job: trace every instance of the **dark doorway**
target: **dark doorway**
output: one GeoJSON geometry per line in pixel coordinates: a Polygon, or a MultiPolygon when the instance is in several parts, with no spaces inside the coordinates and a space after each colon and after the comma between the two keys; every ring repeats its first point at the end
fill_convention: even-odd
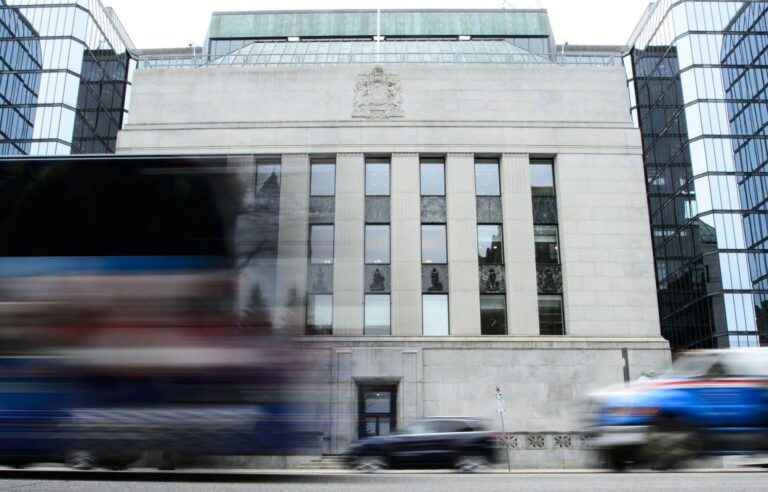
{"type": "Polygon", "coordinates": [[[359,385],[358,406],[359,438],[390,435],[395,430],[397,422],[397,387],[389,385],[359,385]]]}

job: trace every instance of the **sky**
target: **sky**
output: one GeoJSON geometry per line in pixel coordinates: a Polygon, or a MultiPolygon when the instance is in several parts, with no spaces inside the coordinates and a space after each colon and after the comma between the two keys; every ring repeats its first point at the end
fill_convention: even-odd
{"type": "Polygon", "coordinates": [[[182,47],[192,44],[203,45],[212,11],[330,9],[471,8],[547,8],[557,43],[624,45],[647,7],[649,0],[101,0],[106,5],[114,8],[138,49],[182,47]]]}

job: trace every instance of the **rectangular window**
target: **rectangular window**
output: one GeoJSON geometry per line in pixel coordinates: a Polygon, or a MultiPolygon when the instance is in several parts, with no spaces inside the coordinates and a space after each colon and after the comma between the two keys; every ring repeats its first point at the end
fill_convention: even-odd
{"type": "Polygon", "coordinates": [[[390,264],[390,225],[365,225],[365,264],[390,264]]]}
{"type": "Polygon", "coordinates": [[[310,295],[308,301],[307,321],[309,334],[331,334],[333,322],[333,295],[310,295]]]}
{"type": "Polygon", "coordinates": [[[310,256],[312,264],[333,264],[334,246],[334,225],[312,225],[310,228],[310,256]]]}
{"type": "Polygon", "coordinates": [[[442,159],[422,159],[420,169],[420,174],[421,196],[445,196],[445,165],[442,159]]]}
{"type": "Polygon", "coordinates": [[[540,295],[538,303],[539,307],[540,331],[541,335],[561,336],[565,335],[563,307],[563,300],[562,296],[544,296],[540,295]]]}
{"type": "Polygon", "coordinates": [[[541,335],[561,336],[565,334],[561,256],[559,244],[558,215],[556,194],[554,161],[550,159],[531,160],[530,169],[531,190],[533,198],[535,253],[538,278],[538,303],[541,335]]]}
{"type": "Polygon", "coordinates": [[[483,336],[496,335],[502,336],[507,334],[506,309],[506,298],[502,295],[481,295],[480,299],[481,317],[481,332],[483,336]]]}
{"type": "Polygon", "coordinates": [[[445,225],[422,225],[422,263],[427,264],[448,264],[447,249],[447,238],[445,225]]]}
{"type": "Polygon", "coordinates": [[[558,239],[558,226],[542,226],[538,225],[534,226],[535,234],[535,242],[536,264],[560,264],[560,257],[558,239]]]}
{"type": "Polygon", "coordinates": [[[499,165],[498,160],[490,160],[484,159],[476,161],[475,167],[476,187],[476,196],[501,196],[499,165]]]}
{"type": "Polygon", "coordinates": [[[332,161],[318,160],[312,162],[311,166],[310,189],[311,196],[335,196],[335,165],[332,161]]]}
{"type": "Polygon", "coordinates": [[[389,159],[384,158],[366,159],[366,175],[365,180],[366,196],[390,196],[390,164],[389,159]]]}
{"type": "Polygon", "coordinates": [[[423,295],[423,302],[422,310],[423,318],[423,336],[449,336],[449,322],[448,299],[448,295],[423,295]]]}
{"type": "Polygon", "coordinates": [[[503,231],[501,225],[478,225],[478,258],[481,265],[491,264],[496,265],[500,265],[504,264],[503,242],[503,231]]]}
{"type": "Polygon", "coordinates": [[[555,196],[555,192],[554,171],[552,161],[532,161],[530,168],[530,177],[533,196],[555,196]]]}
{"type": "Polygon", "coordinates": [[[689,220],[696,216],[698,212],[697,207],[697,203],[695,199],[689,199],[684,201],[684,219],[689,220]]]}
{"type": "Polygon", "coordinates": [[[389,295],[365,295],[365,324],[364,335],[369,336],[388,336],[391,332],[391,328],[390,310],[391,304],[389,295]]]}
{"type": "Polygon", "coordinates": [[[280,188],[280,172],[281,168],[279,164],[258,164],[256,170],[256,194],[274,192],[279,192],[280,188]]]}

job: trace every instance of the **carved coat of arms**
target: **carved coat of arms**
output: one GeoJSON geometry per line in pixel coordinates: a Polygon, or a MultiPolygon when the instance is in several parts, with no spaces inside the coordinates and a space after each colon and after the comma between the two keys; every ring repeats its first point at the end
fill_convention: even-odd
{"type": "Polygon", "coordinates": [[[398,76],[386,73],[382,67],[376,66],[370,72],[359,74],[355,89],[353,118],[372,119],[386,119],[403,117],[401,84],[398,76]]]}

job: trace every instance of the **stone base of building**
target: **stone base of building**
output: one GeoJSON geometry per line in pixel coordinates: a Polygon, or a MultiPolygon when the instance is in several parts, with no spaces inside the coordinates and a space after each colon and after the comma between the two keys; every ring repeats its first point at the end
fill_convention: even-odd
{"type": "Polygon", "coordinates": [[[636,379],[644,374],[662,371],[671,363],[668,341],[658,338],[476,337],[418,338],[324,337],[297,339],[297,345],[313,360],[315,378],[308,383],[320,424],[318,431],[323,455],[342,454],[352,442],[368,434],[386,434],[424,417],[477,417],[485,419],[491,430],[502,431],[497,388],[502,392],[503,428],[515,468],[581,468],[594,466],[594,454],[588,449],[586,399],[591,391],[636,379]]]}

